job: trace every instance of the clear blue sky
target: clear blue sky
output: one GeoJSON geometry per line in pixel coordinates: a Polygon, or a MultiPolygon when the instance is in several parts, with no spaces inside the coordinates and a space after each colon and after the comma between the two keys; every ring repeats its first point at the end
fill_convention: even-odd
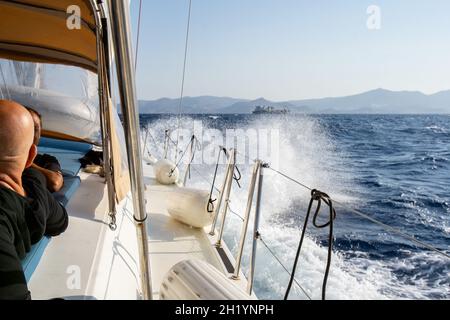
{"type": "MultiPolygon", "coordinates": [[[[429,93],[450,89],[450,0],[444,0],[270,0],[193,0],[191,28],[185,90],[186,96],[212,95],[254,99],[260,97],[280,101],[285,100],[349,95],[381,87],[393,90],[416,90],[429,93]],[[369,15],[365,12],[370,5],[378,5],[381,10],[381,30],[368,30],[366,23],[369,15]]],[[[188,4],[188,0],[143,0],[143,16],[137,77],[139,99],[150,99],[179,96],[182,71],[188,4]]],[[[136,27],[139,0],[132,0],[132,14],[134,31],[136,27]]]]}

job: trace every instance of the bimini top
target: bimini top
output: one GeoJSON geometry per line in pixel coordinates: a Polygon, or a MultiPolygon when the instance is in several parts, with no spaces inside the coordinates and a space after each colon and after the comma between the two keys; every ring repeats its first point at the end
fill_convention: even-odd
{"type": "Polygon", "coordinates": [[[106,14],[104,5],[98,0],[0,0],[0,99],[12,100],[34,109],[42,115],[43,129],[43,136],[62,140],[83,141],[92,144],[102,145],[101,114],[109,125],[104,128],[109,131],[110,145],[112,157],[114,192],[118,202],[125,198],[129,191],[127,154],[124,131],[108,87],[105,53],[101,50],[100,41],[105,41],[100,19],[106,14]],[[100,81],[104,85],[106,90],[99,90],[100,81]],[[105,110],[99,107],[105,105],[105,110]]]}
{"type": "Polygon", "coordinates": [[[0,0],[0,58],[19,61],[39,62],[77,66],[97,73],[97,58],[96,23],[94,9],[90,0],[0,0]],[[73,14],[80,15],[81,19],[73,19],[73,14]]]}

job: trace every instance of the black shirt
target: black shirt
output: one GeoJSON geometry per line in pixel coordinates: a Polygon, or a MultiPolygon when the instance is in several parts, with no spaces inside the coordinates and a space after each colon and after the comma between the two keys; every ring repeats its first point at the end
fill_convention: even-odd
{"type": "Polygon", "coordinates": [[[24,188],[28,197],[33,200],[29,202],[32,211],[27,211],[26,218],[32,244],[38,243],[44,235],[52,237],[60,234],[66,230],[68,225],[68,216],[65,209],[52,195],[48,190],[46,186],[46,177],[36,169],[26,169],[22,178],[24,188]]]}
{"type": "Polygon", "coordinates": [[[35,159],[34,163],[42,168],[52,171],[56,172],[60,172],[62,171],[61,166],[59,162],[56,157],[46,154],[38,154],[35,159]]]}
{"type": "Polygon", "coordinates": [[[55,236],[65,231],[68,225],[68,216],[65,208],[56,201],[46,187],[45,178],[38,170],[28,169],[23,173],[23,186],[27,194],[27,198],[22,197],[13,191],[0,186],[0,299],[30,299],[30,295],[22,268],[21,261],[29,251],[32,244],[38,243],[43,236],[55,236]]]}

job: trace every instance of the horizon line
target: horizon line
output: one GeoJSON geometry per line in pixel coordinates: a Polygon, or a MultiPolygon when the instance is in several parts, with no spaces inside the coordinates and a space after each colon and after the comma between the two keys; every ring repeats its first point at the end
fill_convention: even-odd
{"type": "MultiPolygon", "coordinates": [[[[426,96],[431,96],[439,93],[444,92],[450,91],[450,89],[440,90],[433,93],[426,94],[422,91],[418,90],[395,90],[387,89],[381,87],[357,93],[345,95],[335,96],[328,96],[312,98],[296,99],[280,100],[276,100],[268,99],[262,96],[253,99],[251,98],[240,98],[223,95],[213,95],[209,94],[190,96],[183,96],[182,99],[189,98],[193,98],[210,97],[217,98],[232,99],[244,101],[253,101],[257,100],[262,99],[266,100],[270,102],[289,102],[296,101],[315,100],[328,99],[348,97],[355,96],[376,91],[385,91],[397,93],[419,93],[426,96]]],[[[138,98],[139,101],[154,101],[166,99],[171,100],[180,100],[180,97],[173,97],[173,98],[165,96],[166,97],[162,97],[150,99],[145,99],[138,98]]]]}

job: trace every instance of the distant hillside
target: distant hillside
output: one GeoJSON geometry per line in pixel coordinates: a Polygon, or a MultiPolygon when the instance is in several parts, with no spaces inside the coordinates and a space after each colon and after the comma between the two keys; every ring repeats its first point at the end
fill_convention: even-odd
{"type": "Polygon", "coordinates": [[[318,113],[395,113],[399,114],[410,113],[450,113],[450,91],[441,92],[431,95],[426,95],[420,92],[414,91],[391,91],[383,89],[378,89],[360,94],[344,97],[306,100],[290,101],[291,104],[298,106],[304,106],[311,110],[318,113]]]}
{"type": "MultiPolygon", "coordinates": [[[[450,90],[428,95],[415,91],[391,91],[383,89],[378,89],[351,96],[279,102],[269,101],[263,98],[252,100],[238,99],[226,97],[200,96],[202,97],[187,97],[183,99],[183,113],[206,113],[211,114],[220,113],[225,114],[244,113],[251,113],[256,105],[268,105],[280,108],[285,107],[289,109],[294,113],[351,113],[362,114],[381,113],[386,114],[429,113],[450,113],[450,90]]],[[[179,99],[172,99],[164,98],[159,100],[149,101],[140,101],[140,113],[178,113],[179,103],[179,99]]]]}
{"type": "MultiPolygon", "coordinates": [[[[239,99],[225,97],[203,96],[198,97],[187,97],[183,98],[182,109],[184,113],[220,113],[220,110],[243,100],[239,99]]],[[[175,99],[163,98],[158,100],[148,101],[139,101],[140,113],[178,113],[179,107],[180,99],[175,99]]]]}

